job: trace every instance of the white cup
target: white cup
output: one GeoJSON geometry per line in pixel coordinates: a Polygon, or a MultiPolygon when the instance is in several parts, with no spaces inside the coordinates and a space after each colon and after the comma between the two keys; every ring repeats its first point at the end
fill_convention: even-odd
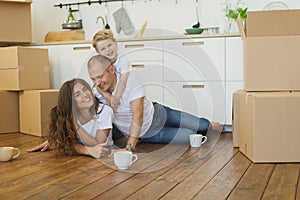
{"type": "Polygon", "coordinates": [[[117,166],[119,170],[125,170],[129,168],[129,166],[137,160],[137,155],[136,155],[129,151],[119,151],[114,153],[114,162],[116,166],[117,166]]]}
{"type": "Polygon", "coordinates": [[[201,147],[201,144],[205,143],[207,141],[207,137],[200,134],[192,134],[188,137],[190,137],[190,143],[191,147],[201,147]],[[204,137],[204,141],[203,139],[204,137]]]}
{"type": "Polygon", "coordinates": [[[20,149],[12,147],[0,147],[0,161],[9,161],[9,160],[17,158],[20,154],[20,149]],[[16,154],[13,153],[17,152],[16,153],[16,154]]]}

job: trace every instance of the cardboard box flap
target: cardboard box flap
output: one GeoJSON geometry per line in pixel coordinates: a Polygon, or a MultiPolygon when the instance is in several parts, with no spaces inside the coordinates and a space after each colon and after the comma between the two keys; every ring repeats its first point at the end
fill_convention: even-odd
{"type": "Polygon", "coordinates": [[[300,9],[293,10],[278,10],[256,11],[250,11],[247,13],[247,17],[245,21],[245,35],[248,37],[253,37],[276,36],[283,36],[296,35],[300,35],[300,26],[298,26],[300,17],[300,9]]]}
{"type": "Polygon", "coordinates": [[[241,37],[243,41],[244,41],[246,37],[245,30],[244,29],[242,20],[240,14],[239,14],[236,23],[237,21],[237,23],[241,37]]]}

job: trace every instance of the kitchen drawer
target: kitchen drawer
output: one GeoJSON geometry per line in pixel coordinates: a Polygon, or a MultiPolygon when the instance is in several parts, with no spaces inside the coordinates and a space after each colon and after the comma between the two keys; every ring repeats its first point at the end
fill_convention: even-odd
{"type": "Polygon", "coordinates": [[[146,96],[149,100],[161,103],[163,103],[163,69],[162,62],[156,61],[149,61],[145,62],[132,62],[131,64],[132,70],[129,72],[136,74],[143,82],[145,87],[146,95],[146,96]]]}
{"type": "Polygon", "coordinates": [[[161,61],[162,59],[162,41],[136,41],[132,42],[120,42],[118,43],[119,51],[119,55],[123,57],[123,55],[127,57],[129,61],[161,61]]]}
{"type": "Polygon", "coordinates": [[[181,110],[194,115],[198,117],[204,117],[212,121],[216,121],[221,123],[225,123],[225,93],[224,82],[164,82],[164,104],[178,110],[181,110]]]}
{"type": "Polygon", "coordinates": [[[87,70],[87,63],[90,57],[97,54],[94,49],[90,43],[86,44],[66,45],[58,45],[58,49],[59,71],[61,84],[65,83],[64,82],[73,78],[82,78],[89,82],[91,84],[92,84],[89,77],[87,70]]]}
{"type": "Polygon", "coordinates": [[[164,64],[165,68],[164,79],[167,81],[225,81],[225,38],[204,38],[202,39],[188,39],[166,40],[163,45],[164,47],[163,56],[164,54],[164,64]]]}

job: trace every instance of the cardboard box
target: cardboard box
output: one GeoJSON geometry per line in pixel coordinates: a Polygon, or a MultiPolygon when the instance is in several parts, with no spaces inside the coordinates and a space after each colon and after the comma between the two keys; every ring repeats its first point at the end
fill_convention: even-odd
{"type": "Polygon", "coordinates": [[[299,57],[300,43],[300,28],[294,24],[290,25],[295,19],[292,18],[296,16],[300,17],[300,10],[290,10],[286,11],[273,11],[275,12],[266,11],[248,12],[248,18],[245,24],[245,31],[240,20],[238,22],[241,34],[244,41],[244,89],[247,91],[295,91],[300,90],[300,78],[296,75],[300,73],[300,61],[299,57]],[[273,13],[277,13],[284,18],[279,24],[285,24],[286,31],[281,31],[282,27],[278,25],[276,19],[272,22],[271,18],[277,19],[273,13]],[[274,25],[280,27],[279,29],[274,29],[274,25]],[[271,24],[269,26],[265,25],[269,23],[271,24]],[[265,26],[264,29],[260,27],[265,26]]]}
{"type": "Polygon", "coordinates": [[[0,133],[20,132],[19,131],[19,93],[17,92],[0,91],[0,133]]]}
{"type": "Polygon", "coordinates": [[[295,24],[299,23],[300,14],[300,10],[266,10],[264,11],[250,11],[247,13],[247,17],[245,21],[246,26],[245,30],[248,37],[279,36],[300,35],[300,27],[295,24]]]}
{"type": "Polygon", "coordinates": [[[16,90],[43,89],[50,89],[50,78],[48,53],[48,49],[44,49],[21,47],[2,47],[0,50],[0,90],[16,90]]]}
{"type": "Polygon", "coordinates": [[[232,131],[233,143],[233,147],[239,147],[239,143],[240,121],[240,104],[239,106],[240,100],[239,102],[240,95],[241,95],[245,92],[242,90],[237,90],[237,91],[233,93],[232,104],[232,131]]]}
{"type": "Polygon", "coordinates": [[[31,1],[27,0],[23,1],[16,2],[8,1],[0,1],[0,19],[2,19],[0,22],[1,29],[0,34],[0,43],[31,43],[32,39],[31,20],[31,1]]]}
{"type": "Polygon", "coordinates": [[[49,115],[51,110],[57,103],[58,94],[59,90],[52,89],[50,90],[29,90],[20,92],[19,98],[20,112],[20,132],[33,135],[42,137],[46,135],[48,132],[49,115]]]}
{"type": "Polygon", "coordinates": [[[259,162],[263,163],[274,162],[300,162],[300,128],[299,124],[300,108],[300,92],[255,92],[251,93],[247,92],[240,93],[239,100],[240,112],[239,139],[240,151],[244,154],[251,160],[256,163],[259,162]]]}

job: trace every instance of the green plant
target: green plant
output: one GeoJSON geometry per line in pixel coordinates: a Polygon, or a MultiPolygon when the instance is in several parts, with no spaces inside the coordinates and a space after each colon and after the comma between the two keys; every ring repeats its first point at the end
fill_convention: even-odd
{"type": "Polygon", "coordinates": [[[224,9],[226,17],[232,19],[236,20],[237,19],[239,14],[240,14],[242,20],[246,19],[247,17],[247,15],[248,7],[244,8],[242,7],[244,4],[243,0],[237,0],[237,2],[233,5],[231,1],[230,0],[226,0],[225,3],[225,9],[224,9]]]}

